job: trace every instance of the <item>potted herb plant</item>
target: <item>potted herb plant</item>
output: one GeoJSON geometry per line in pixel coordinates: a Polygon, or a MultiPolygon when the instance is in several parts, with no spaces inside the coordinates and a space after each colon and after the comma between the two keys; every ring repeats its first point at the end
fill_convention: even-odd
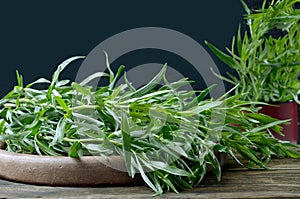
{"type": "Polygon", "coordinates": [[[240,96],[227,97],[227,94],[219,99],[204,99],[211,88],[201,91],[188,91],[179,89],[183,86],[192,83],[187,79],[169,83],[165,77],[166,66],[146,85],[138,89],[133,87],[124,74],[125,84],[114,86],[124,67],[122,65],[115,74],[108,65],[108,73],[98,72],[88,77],[80,83],[59,80],[59,74],[70,62],[83,57],[73,57],[60,64],[50,80],[42,78],[28,85],[24,85],[22,76],[17,72],[18,83],[13,90],[0,100],[0,139],[1,143],[0,158],[0,177],[11,180],[38,184],[78,186],[87,185],[92,186],[136,183],[143,179],[146,184],[159,195],[165,190],[179,191],[192,188],[202,181],[208,171],[214,172],[219,180],[221,179],[221,168],[223,164],[218,155],[227,154],[245,167],[257,166],[267,168],[266,163],[273,155],[300,158],[300,154],[293,149],[298,146],[273,138],[269,133],[269,129],[281,133],[280,124],[286,122],[258,113],[256,108],[249,105],[257,103],[240,100],[240,96]],[[94,88],[87,84],[92,80],[101,77],[106,77],[110,80],[108,85],[94,88]],[[250,165],[244,165],[239,161],[237,153],[249,160],[250,165]],[[46,89],[35,88],[35,84],[47,84],[46,89]],[[162,82],[162,86],[156,87],[162,82]]]}
{"type": "Polygon", "coordinates": [[[211,44],[207,42],[206,43],[215,55],[234,70],[235,74],[228,74],[228,77],[219,77],[237,86],[235,86],[235,93],[241,95],[241,99],[249,101],[259,101],[268,103],[268,106],[262,106],[261,112],[280,119],[290,119],[290,125],[284,125],[283,136],[277,136],[281,139],[288,140],[296,144],[298,140],[298,118],[297,103],[299,103],[298,97],[300,90],[299,73],[300,75],[300,10],[294,8],[295,3],[300,2],[299,0],[279,0],[270,2],[264,1],[261,9],[255,10],[250,10],[244,2],[242,2],[247,13],[245,17],[248,28],[246,32],[242,35],[239,27],[237,36],[233,38],[231,49],[227,49],[227,54],[221,51],[211,44]],[[271,33],[277,31],[277,36],[271,33]]]}

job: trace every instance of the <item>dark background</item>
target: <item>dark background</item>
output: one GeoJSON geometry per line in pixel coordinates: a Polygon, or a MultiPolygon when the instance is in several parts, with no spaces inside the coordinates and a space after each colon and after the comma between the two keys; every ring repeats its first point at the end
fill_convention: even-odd
{"type": "MultiPolygon", "coordinates": [[[[1,88],[0,93],[1,97],[11,90],[16,82],[15,73],[17,69],[23,76],[25,83],[29,83],[40,77],[51,78],[52,73],[60,62],[71,56],[78,55],[86,55],[95,47],[105,39],[120,32],[134,28],[153,26],[174,29],[191,37],[200,43],[206,48],[203,42],[207,40],[222,49],[231,45],[231,38],[236,33],[239,23],[243,23],[242,17],[243,9],[239,0],[183,1],[158,0],[142,1],[133,0],[129,1],[98,1],[94,0],[84,1],[39,1],[35,0],[25,1],[1,1],[0,10],[0,47],[1,63],[0,84],[1,88]]],[[[150,52],[145,50],[140,52],[132,53],[117,60],[115,64],[134,65],[151,62],[166,63],[173,65],[187,64],[183,60],[171,54],[157,51],[150,52]]],[[[75,79],[79,61],[62,73],[62,78],[75,79]]],[[[222,74],[230,69],[212,55],[222,74]]],[[[186,67],[188,72],[190,67],[186,67]]]]}

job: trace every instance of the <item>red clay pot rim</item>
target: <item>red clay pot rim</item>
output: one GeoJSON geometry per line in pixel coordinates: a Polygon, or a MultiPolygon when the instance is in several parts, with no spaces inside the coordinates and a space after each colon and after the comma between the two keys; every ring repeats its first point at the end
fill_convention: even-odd
{"type": "Polygon", "coordinates": [[[88,186],[111,185],[127,185],[141,183],[141,178],[138,176],[134,178],[129,177],[126,169],[124,159],[120,156],[111,156],[106,159],[104,157],[96,156],[86,156],[78,158],[74,158],[62,156],[44,156],[28,154],[22,154],[0,150],[0,178],[15,181],[33,184],[38,184],[54,186],[88,186]]]}
{"type": "Polygon", "coordinates": [[[291,100],[292,101],[280,102],[263,102],[266,103],[266,106],[270,105],[271,106],[277,106],[278,105],[292,103],[296,103],[297,104],[295,101],[291,100]]]}

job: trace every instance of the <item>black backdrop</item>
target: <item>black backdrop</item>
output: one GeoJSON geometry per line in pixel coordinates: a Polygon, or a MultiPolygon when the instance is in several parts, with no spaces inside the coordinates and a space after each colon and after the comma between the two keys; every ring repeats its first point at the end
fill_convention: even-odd
{"type": "MultiPolygon", "coordinates": [[[[98,44],[110,36],[129,29],[141,27],[161,27],[173,29],[183,33],[194,39],[205,47],[204,40],[208,40],[221,49],[231,45],[231,38],[236,32],[239,23],[243,23],[242,18],[243,10],[239,0],[223,1],[219,0],[203,1],[174,1],[168,0],[160,1],[156,0],[146,1],[133,0],[129,1],[100,1],[95,0],[83,1],[73,1],[69,0],[59,1],[40,1],[36,0],[24,1],[10,0],[12,1],[2,1],[0,7],[0,53],[1,59],[0,88],[0,96],[5,95],[16,84],[15,73],[16,69],[22,74],[26,84],[40,77],[50,78],[57,65],[63,60],[74,55],[86,55],[98,44]]],[[[168,54],[163,55],[159,52],[151,52],[143,51],[133,55],[124,56],[118,60],[118,64],[131,65],[152,61],[160,63],[178,64],[182,61],[168,54]]],[[[80,64],[78,63],[64,71],[62,76],[72,79],[76,76],[77,68],[80,64]]],[[[229,69],[212,55],[222,74],[229,69]]]]}

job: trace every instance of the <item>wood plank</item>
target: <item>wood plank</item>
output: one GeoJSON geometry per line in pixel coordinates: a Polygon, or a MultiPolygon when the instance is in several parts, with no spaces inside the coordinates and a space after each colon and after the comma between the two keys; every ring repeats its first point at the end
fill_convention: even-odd
{"type": "MultiPolygon", "coordinates": [[[[173,193],[166,193],[161,196],[161,198],[293,198],[300,197],[300,159],[273,159],[269,165],[271,170],[267,171],[263,170],[246,170],[239,167],[233,162],[228,162],[222,173],[222,181],[218,182],[212,173],[208,174],[201,184],[195,188],[191,190],[184,191],[179,194],[173,193]]],[[[73,198],[121,198],[125,199],[130,198],[150,198],[153,193],[147,186],[143,185],[139,186],[117,187],[60,187],[38,186],[0,180],[0,198],[66,198],[64,197],[73,198]]]]}

